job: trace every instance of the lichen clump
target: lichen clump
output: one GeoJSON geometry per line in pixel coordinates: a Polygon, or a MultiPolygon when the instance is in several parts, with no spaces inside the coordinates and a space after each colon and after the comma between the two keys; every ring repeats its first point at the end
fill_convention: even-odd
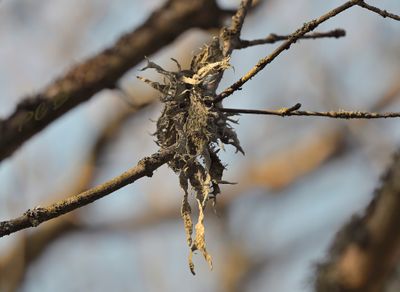
{"type": "Polygon", "coordinates": [[[231,119],[232,114],[221,112],[222,105],[214,103],[217,87],[222,77],[223,71],[230,67],[229,58],[223,57],[218,38],[214,38],[211,44],[204,46],[199,53],[194,56],[189,70],[183,70],[178,62],[174,59],[179,70],[175,72],[167,71],[151,61],[142,70],[152,68],[164,76],[164,85],[141,77],[137,77],[162,93],[161,100],[164,105],[162,113],[157,122],[156,143],[163,149],[174,149],[175,153],[174,157],[168,164],[179,177],[179,181],[184,193],[181,210],[181,215],[183,219],[188,243],[190,249],[189,260],[190,271],[194,274],[194,265],[192,259],[193,252],[199,249],[212,269],[212,259],[206,249],[204,221],[204,211],[208,201],[212,198],[215,205],[217,195],[220,191],[219,184],[228,183],[222,180],[223,172],[225,168],[218,156],[219,149],[223,148],[223,144],[230,144],[244,154],[236,134],[229,122],[237,122],[231,119]],[[195,234],[193,237],[193,225],[191,215],[191,207],[189,203],[189,185],[193,191],[199,212],[197,224],[195,226],[195,234]]]}

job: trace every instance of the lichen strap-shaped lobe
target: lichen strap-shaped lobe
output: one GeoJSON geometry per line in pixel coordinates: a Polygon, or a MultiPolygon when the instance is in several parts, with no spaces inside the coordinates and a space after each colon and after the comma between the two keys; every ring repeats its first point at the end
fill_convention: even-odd
{"type": "Polygon", "coordinates": [[[141,77],[137,77],[162,93],[161,100],[165,105],[157,122],[156,142],[162,149],[174,147],[176,155],[168,164],[179,176],[180,184],[185,193],[182,203],[181,213],[184,223],[188,245],[190,249],[189,262],[190,269],[194,275],[194,265],[192,261],[192,253],[198,249],[212,268],[211,257],[206,250],[204,220],[204,210],[210,197],[215,198],[220,191],[218,183],[225,183],[222,178],[225,167],[218,157],[219,148],[224,144],[230,144],[236,147],[236,151],[244,153],[234,130],[229,123],[234,121],[230,118],[231,114],[221,112],[222,105],[213,103],[216,96],[216,90],[223,73],[229,66],[229,58],[223,57],[218,38],[214,38],[210,44],[203,47],[201,51],[193,57],[190,70],[182,70],[178,62],[174,59],[178,67],[178,71],[174,72],[167,71],[158,65],[148,60],[148,64],[143,70],[151,68],[164,76],[164,85],[141,77]],[[199,211],[199,215],[195,229],[195,238],[192,237],[193,227],[191,216],[191,209],[188,198],[189,190],[189,184],[194,191],[199,211]]]}

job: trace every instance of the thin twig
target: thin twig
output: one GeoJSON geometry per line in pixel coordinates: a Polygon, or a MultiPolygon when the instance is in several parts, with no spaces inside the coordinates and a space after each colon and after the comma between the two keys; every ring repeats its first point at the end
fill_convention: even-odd
{"type": "MultiPolygon", "coordinates": [[[[248,41],[249,40],[241,40],[239,46],[234,48],[237,49],[243,49],[252,46],[267,44],[272,44],[281,41],[287,40],[292,36],[290,35],[283,35],[271,34],[265,38],[248,41]]],[[[331,38],[337,38],[344,37],[346,34],[345,30],[341,29],[337,29],[327,32],[320,32],[310,33],[303,36],[298,39],[308,39],[331,38]]]]}
{"type": "Polygon", "coordinates": [[[359,3],[362,0],[351,0],[347,2],[323,15],[316,19],[310,21],[306,23],[299,29],[291,35],[289,39],[282,44],[269,55],[262,59],[248,72],[241,78],[217,96],[214,102],[217,103],[221,101],[225,98],[230,95],[235,91],[240,89],[242,85],[248,81],[264,68],[264,67],[270,63],[284,51],[289,49],[292,44],[309,32],[312,31],[322,23],[359,3]]]}
{"type": "Polygon", "coordinates": [[[38,207],[29,210],[19,217],[11,220],[0,222],[0,237],[31,227],[35,227],[44,222],[70,212],[93,202],[145,176],[152,176],[153,173],[157,168],[166,163],[173,157],[173,150],[163,150],[141,160],[140,160],[136,166],[128,170],[119,176],[112,179],[104,183],[79,194],[60,201],[45,207],[38,207]]]}
{"type": "Polygon", "coordinates": [[[385,10],[382,10],[374,6],[368,4],[363,1],[360,1],[360,3],[358,3],[358,7],[359,6],[366,9],[376,13],[380,15],[385,18],[390,18],[395,20],[400,21],[400,16],[397,15],[389,12],[385,10]]]}
{"type": "Polygon", "coordinates": [[[227,113],[244,114],[270,115],[281,116],[281,117],[290,116],[312,116],[332,118],[339,119],[368,119],[391,118],[396,118],[400,117],[400,112],[390,112],[380,113],[357,111],[348,111],[344,110],[323,112],[313,111],[307,111],[297,110],[302,106],[298,102],[295,106],[288,108],[282,108],[278,110],[267,110],[245,109],[221,108],[220,110],[227,113]]]}

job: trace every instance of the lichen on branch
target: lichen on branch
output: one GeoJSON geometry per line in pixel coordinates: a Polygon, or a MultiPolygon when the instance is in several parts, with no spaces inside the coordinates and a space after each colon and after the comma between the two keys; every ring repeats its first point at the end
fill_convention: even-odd
{"type": "Polygon", "coordinates": [[[212,259],[206,248],[204,222],[204,211],[209,200],[213,199],[215,204],[216,197],[220,192],[219,184],[226,183],[222,178],[225,166],[218,157],[218,153],[224,144],[231,144],[239,151],[244,153],[236,134],[230,123],[237,123],[231,117],[235,114],[223,112],[221,104],[215,104],[216,90],[224,70],[230,67],[229,57],[223,57],[219,38],[214,38],[210,44],[203,47],[200,52],[193,57],[190,68],[183,71],[178,61],[171,59],[177,64],[178,70],[174,72],[167,71],[158,65],[150,61],[143,70],[152,68],[164,76],[164,84],[151,81],[142,77],[137,77],[162,93],[160,100],[165,105],[157,122],[156,143],[163,149],[172,147],[175,151],[174,158],[168,162],[169,167],[179,176],[180,185],[184,191],[184,195],[181,210],[181,216],[184,222],[188,245],[190,249],[189,260],[190,271],[194,274],[194,265],[192,259],[193,252],[199,249],[212,269],[212,259]],[[195,235],[193,235],[193,224],[191,214],[191,207],[189,203],[189,186],[193,191],[199,211],[197,223],[195,227],[195,235]]]}

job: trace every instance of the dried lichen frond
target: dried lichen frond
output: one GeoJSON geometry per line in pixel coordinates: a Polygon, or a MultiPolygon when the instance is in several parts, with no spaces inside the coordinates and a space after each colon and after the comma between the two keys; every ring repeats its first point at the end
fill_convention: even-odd
{"type": "Polygon", "coordinates": [[[214,38],[210,45],[206,45],[198,54],[193,57],[190,70],[182,70],[178,62],[174,58],[179,70],[175,72],[166,71],[158,65],[150,61],[144,69],[152,68],[164,76],[164,85],[141,77],[137,77],[162,93],[161,100],[164,104],[163,111],[157,122],[156,143],[162,148],[169,148],[173,147],[176,152],[175,156],[168,164],[179,176],[180,185],[184,191],[184,197],[182,202],[181,213],[184,223],[187,240],[190,249],[189,262],[190,270],[194,275],[194,265],[192,261],[192,253],[197,250],[201,252],[212,269],[212,262],[211,257],[206,250],[204,220],[204,210],[210,198],[215,199],[220,190],[219,183],[227,183],[221,179],[225,168],[218,156],[219,148],[224,144],[231,144],[239,151],[244,153],[234,130],[229,123],[234,121],[230,118],[231,114],[220,112],[222,105],[213,103],[216,96],[216,90],[223,73],[229,66],[229,58],[223,58],[218,38],[214,38]],[[195,229],[195,235],[193,239],[193,226],[189,201],[189,185],[194,191],[199,211],[199,215],[195,229]]]}

